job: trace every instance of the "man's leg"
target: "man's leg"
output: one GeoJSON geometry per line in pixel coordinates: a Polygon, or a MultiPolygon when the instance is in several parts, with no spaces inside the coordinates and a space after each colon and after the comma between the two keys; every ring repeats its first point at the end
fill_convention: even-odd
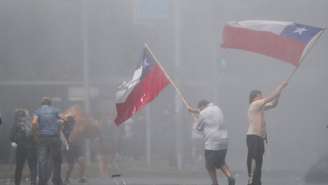
{"type": "Polygon", "coordinates": [[[61,176],[61,166],[62,162],[61,147],[61,140],[60,142],[59,138],[53,138],[51,151],[51,155],[53,162],[53,174],[52,181],[54,185],[61,185],[63,184],[61,176]]]}
{"type": "Polygon", "coordinates": [[[254,177],[256,168],[256,161],[254,157],[253,158],[251,154],[248,154],[247,159],[248,177],[249,175],[248,184],[249,185],[255,185],[254,181],[254,177]]]}
{"type": "Polygon", "coordinates": [[[247,136],[247,146],[248,150],[247,157],[247,163],[248,175],[249,179],[248,180],[248,185],[255,185],[254,180],[255,171],[256,167],[256,158],[255,160],[256,152],[256,147],[255,136],[247,136]]]}
{"type": "Polygon", "coordinates": [[[212,182],[212,185],[218,185],[217,177],[216,170],[215,168],[207,168],[207,170],[212,182]]]}
{"type": "Polygon", "coordinates": [[[211,179],[212,183],[212,185],[218,185],[217,175],[216,171],[215,162],[215,156],[216,158],[214,151],[206,150],[205,151],[205,156],[206,168],[211,179]]]}
{"type": "Polygon", "coordinates": [[[81,139],[77,144],[76,142],[76,158],[78,159],[79,169],[79,182],[82,183],[86,183],[87,181],[86,176],[85,178],[86,164],[86,146],[87,148],[86,144],[87,144],[85,139],[81,139]]]}
{"type": "Polygon", "coordinates": [[[49,162],[49,153],[48,144],[48,140],[44,138],[43,137],[40,141],[37,153],[38,153],[38,164],[39,170],[38,168],[39,183],[37,184],[42,185],[47,185],[50,175],[49,162]]]}
{"type": "Polygon", "coordinates": [[[261,185],[261,181],[262,169],[263,155],[261,155],[259,154],[256,158],[255,170],[254,177],[254,183],[257,185],[261,185]]]}
{"type": "Polygon", "coordinates": [[[228,185],[235,185],[235,179],[232,174],[231,170],[229,169],[228,165],[225,164],[220,168],[224,175],[227,177],[228,181],[228,185]]]}
{"type": "Polygon", "coordinates": [[[68,165],[65,175],[65,181],[64,179],[65,184],[69,184],[70,182],[70,177],[72,172],[74,168],[74,162],[69,162],[67,163],[68,165]]]}
{"type": "Polygon", "coordinates": [[[85,157],[81,156],[78,161],[79,165],[79,174],[80,180],[78,180],[82,183],[85,183],[87,180],[85,176],[86,165],[86,161],[85,157]]]}
{"type": "Polygon", "coordinates": [[[65,174],[64,181],[65,184],[69,184],[70,182],[70,180],[71,174],[74,168],[75,164],[74,147],[73,145],[70,145],[70,149],[69,150],[64,152],[65,155],[64,156],[65,159],[67,164],[67,169],[65,174]]]}
{"type": "Polygon", "coordinates": [[[262,165],[264,150],[264,140],[258,136],[247,136],[247,142],[248,150],[247,163],[249,178],[248,184],[251,185],[261,185],[261,177],[262,165]]]}
{"type": "Polygon", "coordinates": [[[31,185],[36,185],[37,168],[37,158],[36,149],[34,148],[30,148],[28,152],[28,163],[30,171],[31,181],[31,185]]]}
{"type": "Polygon", "coordinates": [[[16,160],[15,177],[15,185],[20,185],[22,173],[24,165],[26,158],[26,153],[22,147],[18,146],[17,150],[16,151],[16,160]]]}

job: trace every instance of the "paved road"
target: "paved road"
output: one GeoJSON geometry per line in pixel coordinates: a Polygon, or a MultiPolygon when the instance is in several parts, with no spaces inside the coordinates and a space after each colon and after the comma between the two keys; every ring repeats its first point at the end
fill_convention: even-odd
{"type": "MultiPolygon", "coordinates": [[[[124,178],[126,182],[126,185],[208,185],[211,183],[207,177],[174,177],[175,176],[170,177],[166,176],[166,177],[155,176],[157,177],[147,176],[141,177],[130,177],[124,178]]],[[[290,175],[286,174],[288,175],[283,175],[279,176],[273,175],[272,176],[266,175],[263,180],[263,185],[320,185],[318,184],[306,184],[302,179],[302,178],[294,175],[290,175]]],[[[89,178],[87,183],[79,183],[77,179],[72,179],[71,184],[69,185],[119,185],[115,184],[115,180],[119,182],[120,178],[89,178]]],[[[236,185],[242,185],[246,184],[247,180],[246,175],[237,175],[236,177],[237,181],[236,185]]],[[[13,182],[8,181],[8,179],[0,179],[0,185],[13,185],[13,182]]],[[[226,179],[222,177],[220,179],[220,185],[227,185],[226,179]]],[[[29,185],[28,181],[24,181],[21,185],[29,185]]],[[[321,184],[322,185],[328,185],[325,183],[321,184]]],[[[51,185],[51,183],[48,184],[51,185]]]]}

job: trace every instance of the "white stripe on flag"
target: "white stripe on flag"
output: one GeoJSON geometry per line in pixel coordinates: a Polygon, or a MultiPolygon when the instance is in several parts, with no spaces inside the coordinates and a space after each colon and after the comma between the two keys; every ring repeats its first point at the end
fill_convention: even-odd
{"type": "Polygon", "coordinates": [[[293,24],[293,22],[288,22],[274,21],[256,20],[246,20],[248,21],[243,21],[231,22],[230,25],[240,27],[257,31],[266,31],[274,33],[278,35],[285,29],[285,27],[291,24],[293,24]]]}
{"type": "Polygon", "coordinates": [[[134,88],[140,81],[140,80],[142,73],[142,66],[139,67],[139,68],[135,70],[132,79],[128,82],[125,81],[118,87],[118,91],[116,93],[116,103],[122,103],[126,101],[126,99],[130,93],[134,88]]]}

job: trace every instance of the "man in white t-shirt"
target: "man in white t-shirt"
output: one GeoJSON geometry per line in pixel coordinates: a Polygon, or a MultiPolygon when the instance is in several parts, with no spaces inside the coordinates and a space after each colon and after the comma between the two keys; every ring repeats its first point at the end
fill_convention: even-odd
{"type": "Polygon", "coordinates": [[[212,181],[212,185],[218,185],[216,169],[220,169],[228,179],[229,185],[235,185],[235,180],[229,168],[225,162],[225,158],[228,146],[228,135],[226,127],[223,121],[223,114],[220,108],[212,103],[206,100],[201,100],[198,104],[198,109],[188,108],[189,112],[197,115],[198,121],[194,129],[199,132],[202,136],[204,141],[205,153],[206,168],[210,177],[212,181]]]}
{"type": "Polygon", "coordinates": [[[287,81],[283,81],[272,93],[269,97],[262,97],[262,92],[258,90],[254,90],[250,92],[249,99],[248,120],[249,125],[247,133],[247,146],[248,150],[247,161],[248,174],[249,176],[248,185],[261,185],[261,175],[262,165],[264,150],[264,141],[267,139],[266,124],[264,116],[264,112],[275,107],[278,103],[280,95],[282,91],[287,85],[287,81]]]}

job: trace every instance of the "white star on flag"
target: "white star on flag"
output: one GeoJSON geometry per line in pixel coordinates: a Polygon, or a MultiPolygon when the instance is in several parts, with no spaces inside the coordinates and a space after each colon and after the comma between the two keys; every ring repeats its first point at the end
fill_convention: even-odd
{"type": "Polygon", "coordinates": [[[150,64],[147,58],[145,58],[144,61],[144,66],[147,67],[150,65],[150,64]]]}
{"type": "Polygon", "coordinates": [[[299,33],[297,34],[302,35],[303,31],[304,32],[308,30],[304,27],[297,27],[294,31],[294,33],[299,33]]]}

